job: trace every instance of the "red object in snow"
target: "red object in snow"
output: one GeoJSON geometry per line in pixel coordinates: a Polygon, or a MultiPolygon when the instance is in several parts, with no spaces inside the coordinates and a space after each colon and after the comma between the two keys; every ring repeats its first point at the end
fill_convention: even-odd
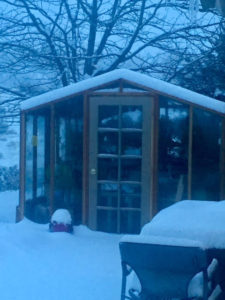
{"type": "Polygon", "coordinates": [[[58,223],[54,221],[50,223],[49,226],[49,230],[52,232],[65,232],[72,233],[73,231],[73,226],[70,224],[68,224],[58,223]]]}

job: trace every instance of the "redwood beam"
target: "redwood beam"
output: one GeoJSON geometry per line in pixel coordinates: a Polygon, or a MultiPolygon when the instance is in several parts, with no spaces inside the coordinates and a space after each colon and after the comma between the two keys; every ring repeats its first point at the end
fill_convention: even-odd
{"type": "Polygon", "coordinates": [[[20,115],[20,184],[19,201],[19,205],[17,206],[16,213],[16,222],[17,222],[21,221],[24,217],[25,196],[25,174],[26,164],[25,166],[26,161],[25,157],[26,145],[26,139],[25,114],[23,111],[20,115]]]}
{"type": "Polygon", "coordinates": [[[157,212],[157,205],[158,177],[158,144],[159,124],[159,100],[158,96],[153,97],[155,98],[151,98],[152,104],[152,110],[151,131],[151,181],[151,189],[150,193],[151,203],[152,203],[150,207],[151,207],[150,215],[151,219],[157,212]]]}
{"type": "Polygon", "coordinates": [[[221,155],[220,164],[221,182],[221,189],[220,198],[221,200],[225,199],[225,118],[223,118],[222,121],[222,130],[221,135],[222,133],[221,146],[221,155]]]}
{"type": "Polygon", "coordinates": [[[55,105],[53,104],[51,104],[50,119],[50,184],[49,199],[49,203],[50,215],[52,215],[54,210],[54,199],[55,181],[55,105]]]}
{"type": "Polygon", "coordinates": [[[194,107],[190,106],[189,111],[189,129],[188,146],[188,199],[192,199],[192,155],[193,137],[193,108],[194,107]]]}
{"type": "Polygon", "coordinates": [[[83,163],[82,192],[83,190],[82,197],[82,223],[87,225],[88,224],[88,220],[87,216],[88,216],[89,195],[89,171],[88,173],[89,165],[89,99],[87,94],[84,95],[83,104],[83,163]]]}
{"type": "Polygon", "coordinates": [[[32,191],[33,191],[32,195],[32,199],[35,200],[37,196],[37,148],[38,144],[37,133],[37,114],[35,114],[33,120],[33,134],[32,138],[33,156],[33,184],[32,191]]]}

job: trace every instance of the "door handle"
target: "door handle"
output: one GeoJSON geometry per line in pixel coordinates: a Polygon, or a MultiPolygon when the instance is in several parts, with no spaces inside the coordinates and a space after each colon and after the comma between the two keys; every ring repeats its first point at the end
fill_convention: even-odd
{"type": "Polygon", "coordinates": [[[91,176],[92,175],[96,175],[97,172],[95,168],[91,168],[90,171],[91,176]]]}

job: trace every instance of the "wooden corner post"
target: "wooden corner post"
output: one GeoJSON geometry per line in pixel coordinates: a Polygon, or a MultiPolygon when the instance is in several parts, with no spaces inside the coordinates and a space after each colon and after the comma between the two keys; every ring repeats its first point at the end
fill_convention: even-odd
{"type": "Polygon", "coordinates": [[[222,130],[221,135],[222,133],[221,144],[221,160],[220,164],[221,182],[221,189],[220,198],[221,200],[225,199],[225,116],[222,120],[222,130]]]}
{"type": "Polygon", "coordinates": [[[25,167],[26,158],[25,160],[26,144],[26,140],[25,113],[23,112],[21,112],[20,117],[20,185],[19,200],[19,204],[16,209],[16,222],[18,222],[22,220],[24,216],[25,194],[25,173],[26,165],[25,167]]]}
{"type": "Polygon", "coordinates": [[[87,219],[88,214],[88,210],[89,192],[89,177],[88,179],[89,174],[88,169],[89,171],[89,141],[88,143],[89,137],[89,98],[87,94],[85,94],[83,100],[83,177],[82,190],[83,188],[82,195],[82,223],[86,225],[88,224],[88,217],[87,219]]]}
{"type": "Polygon", "coordinates": [[[51,104],[50,121],[50,182],[49,203],[50,215],[52,215],[54,208],[54,198],[55,180],[55,105],[53,104],[51,104]]]}
{"type": "Polygon", "coordinates": [[[192,199],[192,160],[193,142],[193,108],[194,107],[190,106],[189,111],[189,127],[188,144],[188,199],[192,199]]]}
{"type": "Polygon", "coordinates": [[[150,216],[152,219],[157,212],[158,184],[158,148],[159,120],[159,99],[158,95],[154,95],[156,96],[151,97],[152,104],[151,133],[151,183],[150,185],[151,189],[150,193],[151,203],[150,216]]]}

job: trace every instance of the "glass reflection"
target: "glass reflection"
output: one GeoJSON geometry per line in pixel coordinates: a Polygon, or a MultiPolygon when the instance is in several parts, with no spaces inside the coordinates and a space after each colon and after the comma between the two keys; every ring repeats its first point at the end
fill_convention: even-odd
{"type": "Polygon", "coordinates": [[[130,159],[132,158],[124,159],[125,158],[121,159],[121,180],[126,181],[141,181],[141,159],[130,159]]]}
{"type": "Polygon", "coordinates": [[[117,232],[117,215],[118,215],[116,210],[100,210],[100,208],[97,212],[97,230],[103,231],[106,232],[113,233],[117,232]]]}
{"type": "Polygon", "coordinates": [[[49,138],[50,135],[49,130],[49,120],[50,112],[47,108],[39,111],[32,115],[27,114],[26,123],[27,121],[26,128],[26,190],[25,215],[28,219],[38,223],[47,223],[49,219],[49,155],[50,151],[49,146],[50,139],[49,138]]]}
{"type": "Polygon", "coordinates": [[[188,162],[188,145],[189,123],[189,106],[172,100],[165,97],[161,97],[159,102],[160,106],[159,135],[159,161],[158,184],[158,210],[159,210],[187,197],[187,184],[188,162]]]}
{"type": "Polygon", "coordinates": [[[142,133],[136,132],[123,132],[122,135],[122,139],[121,144],[122,155],[141,155],[142,153],[142,133]]]}
{"type": "Polygon", "coordinates": [[[118,128],[119,124],[119,106],[111,105],[103,105],[99,106],[99,107],[98,126],[101,128],[118,128]]]}
{"type": "Polygon", "coordinates": [[[118,159],[114,158],[98,158],[98,179],[101,180],[117,180],[118,178],[118,159]]]}
{"type": "Polygon", "coordinates": [[[200,110],[201,109],[194,109],[193,114],[193,133],[192,168],[192,198],[199,200],[220,200],[220,160],[221,126],[221,118],[214,114],[200,110]]]}
{"type": "Polygon", "coordinates": [[[118,184],[106,183],[102,184],[98,184],[98,200],[97,205],[102,206],[117,207],[118,201],[118,184]]]}
{"type": "Polygon", "coordinates": [[[33,116],[31,115],[27,115],[26,120],[26,184],[25,188],[26,192],[26,200],[29,199],[31,199],[33,196],[33,116]]]}
{"type": "Polygon", "coordinates": [[[125,210],[120,212],[120,232],[123,233],[139,233],[140,231],[140,220],[141,215],[139,211],[125,211],[125,210]]]}
{"type": "Polygon", "coordinates": [[[128,105],[130,106],[122,106],[122,128],[130,128],[141,129],[142,127],[142,107],[140,106],[128,105]]]}
{"type": "Polygon", "coordinates": [[[81,224],[82,206],[82,172],[83,150],[82,138],[83,134],[83,112],[82,97],[75,97],[75,98],[56,104],[55,109],[56,134],[55,139],[56,146],[55,149],[55,179],[54,202],[54,209],[63,208],[68,209],[72,216],[74,224],[81,224]]]}
{"type": "Polygon", "coordinates": [[[99,132],[98,135],[98,153],[101,154],[118,154],[118,132],[99,132]]]}
{"type": "Polygon", "coordinates": [[[44,196],[45,192],[45,118],[41,116],[40,115],[37,119],[37,197],[42,196],[44,196]]]}
{"type": "Polygon", "coordinates": [[[59,159],[65,161],[66,157],[66,119],[61,117],[58,120],[58,127],[59,125],[58,134],[58,151],[59,159]]]}
{"type": "Polygon", "coordinates": [[[123,207],[140,208],[141,206],[141,186],[138,184],[127,184],[123,183],[122,185],[121,183],[121,193],[120,206],[123,207]]]}

